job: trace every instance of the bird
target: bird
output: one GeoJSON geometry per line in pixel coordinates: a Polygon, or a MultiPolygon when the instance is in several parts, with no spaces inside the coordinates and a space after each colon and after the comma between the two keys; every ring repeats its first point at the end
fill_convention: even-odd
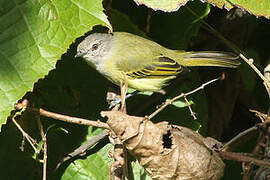
{"type": "Polygon", "coordinates": [[[215,51],[193,51],[175,50],[169,49],[151,40],[126,32],[115,32],[111,33],[94,33],[87,36],[83,41],[79,43],[75,57],[75,58],[79,57],[83,58],[86,62],[113,83],[120,86],[124,81],[128,87],[140,91],[150,91],[154,92],[159,90],[169,83],[170,80],[174,78],[186,69],[186,68],[200,66],[214,67],[237,68],[240,64],[238,57],[234,54],[229,52],[215,51]]]}

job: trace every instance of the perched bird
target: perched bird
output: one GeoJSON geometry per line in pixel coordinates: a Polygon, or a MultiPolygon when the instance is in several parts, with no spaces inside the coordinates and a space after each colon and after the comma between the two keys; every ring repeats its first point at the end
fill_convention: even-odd
{"type": "Polygon", "coordinates": [[[128,86],[140,91],[156,91],[161,89],[170,80],[174,78],[187,67],[202,66],[212,66],[219,67],[236,68],[240,63],[237,56],[233,55],[232,53],[213,51],[190,52],[186,52],[182,50],[172,50],[164,47],[155,42],[136,35],[124,32],[114,32],[113,34],[99,33],[95,33],[88,36],[78,45],[76,57],[81,57],[86,60],[87,63],[92,66],[109,80],[118,85],[124,82],[127,82],[128,86]]]}

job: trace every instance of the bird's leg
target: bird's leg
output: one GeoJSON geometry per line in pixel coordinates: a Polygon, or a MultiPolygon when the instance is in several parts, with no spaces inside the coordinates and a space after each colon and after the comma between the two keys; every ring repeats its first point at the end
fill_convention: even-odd
{"type": "Polygon", "coordinates": [[[128,86],[127,81],[126,79],[124,82],[122,80],[120,83],[121,99],[121,107],[120,111],[124,113],[126,113],[126,104],[125,100],[128,86]]]}
{"type": "MultiPolygon", "coordinates": [[[[112,92],[108,92],[107,95],[107,101],[109,104],[109,109],[112,109],[117,105],[121,103],[121,96],[118,97],[118,95],[112,92]]],[[[126,94],[125,99],[126,100],[131,97],[137,94],[138,93],[140,92],[136,90],[137,91],[135,91],[131,93],[126,94]]]]}

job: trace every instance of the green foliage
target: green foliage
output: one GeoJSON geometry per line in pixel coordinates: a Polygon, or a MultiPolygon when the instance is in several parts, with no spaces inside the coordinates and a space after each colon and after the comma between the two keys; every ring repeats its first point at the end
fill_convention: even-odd
{"type": "Polygon", "coordinates": [[[132,168],[133,172],[134,180],[151,180],[151,179],[146,173],[143,168],[142,168],[138,162],[137,160],[136,162],[132,162],[132,168]]]}
{"type": "MultiPolygon", "coordinates": [[[[270,15],[270,5],[268,0],[259,0],[261,1],[253,0],[248,0],[250,1],[242,0],[202,0],[202,2],[207,2],[216,6],[220,8],[224,8],[228,10],[232,9],[234,7],[242,8],[242,9],[251,13],[255,15],[256,16],[263,16],[269,19],[270,15]]],[[[155,10],[161,10],[166,12],[170,12],[177,11],[180,7],[185,5],[190,0],[133,0],[139,5],[146,5],[146,6],[155,10]]]]}
{"type": "Polygon", "coordinates": [[[263,16],[267,18],[269,18],[270,16],[270,5],[268,0],[263,0],[259,1],[255,0],[248,0],[250,1],[242,0],[204,0],[207,2],[215,5],[220,8],[222,8],[224,7],[229,10],[230,9],[234,7],[237,7],[242,9],[245,11],[247,11],[256,16],[263,16]]]}
{"type": "Polygon", "coordinates": [[[189,0],[163,0],[159,1],[155,0],[134,0],[137,4],[141,5],[141,4],[145,5],[150,8],[153,8],[155,10],[161,10],[166,12],[170,12],[178,10],[181,6],[185,5],[188,1],[189,0]]]}
{"type": "Polygon", "coordinates": [[[65,53],[70,45],[77,37],[81,36],[88,31],[94,26],[99,24],[111,27],[103,12],[101,1],[62,1],[41,1],[25,0],[21,1],[17,0],[12,1],[4,0],[0,2],[0,60],[0,73],[1,71],[0,96],[1,100],[0,105],[0,124],[5,123],[6,119],[13,107],[14,103],[24,95],[27,91],[31,91],[35,82],[46,75],[48,71],[54,68],[57,60],[65,53]]]}
{"type": "MultiPolygon", "coordinates": [[[[46,78],[37,82],[32,93],[28,93],[25,98],[29,99],[31,106],[37,106],[53,112],[95,120],[100,118],[99,112],[107,109],[106,100],[106,93],[108,85],[108,81],[92,69],[87,66],[85,62],[78,60],[74,60],[75,49],[76,45],[72,45],[70,50],[62,56],[61,60],[57,62],[55,70],[50,71],[46,78]],[[97,81],[92,82],[86,77],[91,77],[97,81]]],[[[42,164],[31,158],[34,153],[26,140],[23,152],[19,148],[22,142],[22,138],[20,133],[13,123],[8,121],[7,125],[3,126],[0,136],[1,149],[0,154],[1,159],[0,168],[6,170],[0,174],[3,179],[32,179],[34,180],[42,178],[42,164]],[[12,173],[14,168],[20,166],[16,173],[12,173]]],[[[63,156],[72,151],[86,141],[87,138],[96,134],[101,131],[90,127],[89,128],[59,121],[48,118],[40,117],[47,137],[48,149],[48,179],[60,179],[70,162],[64,164],[58,171],[54,172],[56,165],[63,156]],[[66,129],[64,131],[57,129],[66,129]]],[[[24,112],[17,121],[28,134],[39,142],[42,143],[36,120],[37,116],[29,112],[24,112]]],[[[43,159],[42,154],[36,155],[37,159],[43,159]]],[[[97,148],[101,148],[108,143],[104,142],[97,148]]],[[[107,162],[103,167],[108,167],[107,162]]]]}
{"type": "MultiPolygon", "coordinates": [[[[112,163],[113,159],[109,157],[109,151],[113,152],[113,147],[111,144],[107,144],[99,150],[97,151],[94,146],[91,150],[93,154],[86,157],[86,159],[79,159],[70,164],[63,175],[61,179],[64,180],[83,179],[87,180],[98,179],[108,179],[109,172],[109,168],[112,163]]],[[[100,129],[94,131],[92,127],[89,127],[89,132],[87,136],[87,140],[101,132],[100,129]]]]}

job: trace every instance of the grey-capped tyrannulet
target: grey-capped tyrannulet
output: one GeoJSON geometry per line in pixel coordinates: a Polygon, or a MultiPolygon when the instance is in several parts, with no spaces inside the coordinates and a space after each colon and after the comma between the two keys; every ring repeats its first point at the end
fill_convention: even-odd
{"type": "Polygon", "coordinates": [[[173,78],[182,71],[184,67],[197,66],[210,66],[234,68],[241,64],[236,60],[238,57],[230,53],[210,51],[192,52],[187,52],[180,50],[174,50],[168,49],[152,41],[139,36],[124,32],[114,32],[113,34],[99,33],[95,33],[88,36],[78,45],[76,57],[82,57],[92,66],[98,71],[115,84],[120,85],[120,82],[127,81],[129,87],[142,91],[156,91],[160,89],[165,85],[167,81],[173,78]]]}

